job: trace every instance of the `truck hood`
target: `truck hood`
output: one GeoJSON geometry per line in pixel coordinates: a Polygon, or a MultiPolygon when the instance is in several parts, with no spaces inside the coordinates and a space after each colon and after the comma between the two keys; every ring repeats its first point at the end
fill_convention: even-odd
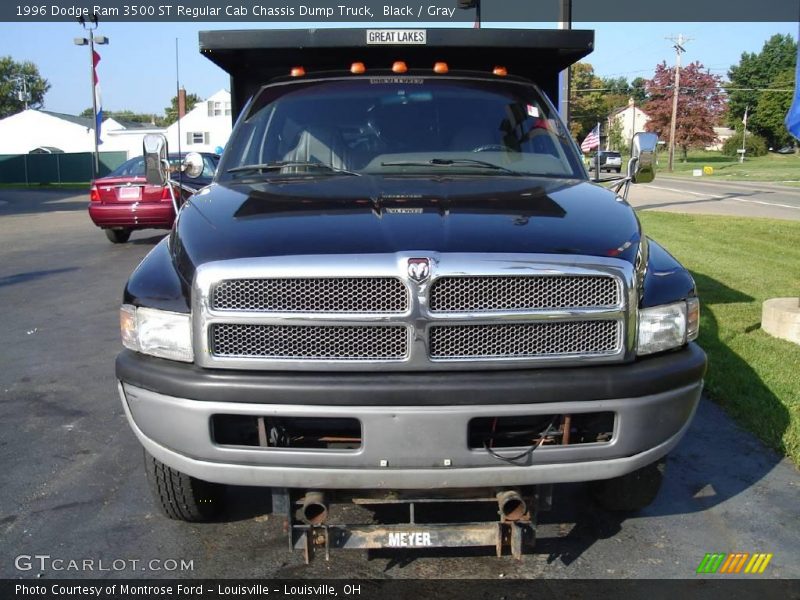
{"type": "Polygon", "coordinates": [[[633,263],[641,237],[640,226],[632,208],[611,191],[583,180],[508,176],[439,176],[435,177],[330,175],[318,177],[275,180],[245,184],[213,184],[193,197],[181,211],[171,242],[177,269],[187,283],[191,281],[197,266],[212,261],[250,257],[297,255],[393,253],[397,251],[503,253],[539,253],[617,257],[633,263]]]}

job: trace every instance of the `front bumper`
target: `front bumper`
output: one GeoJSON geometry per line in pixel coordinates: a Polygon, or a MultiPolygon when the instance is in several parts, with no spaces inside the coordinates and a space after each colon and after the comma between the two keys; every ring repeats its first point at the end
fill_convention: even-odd
{"type": "MultiPolygon", "coordinates": [[[[292,487],[355,489],[361,488],[416,489],[511,486],[607,479],[628,473],[655,461],[669,452],[686,432],[699,400],[706,360],[702,351],[694,343],[681,351],[616,366],[481,373],[443,373],[378,375],[342,374],[218,373],[125,352],[116,360],[120,394],[129,423],[146,450],[167,465],[198,478],[226,484],[292,487]],[[614,434],[610,442],[539,447],[524,466],[508,465],[482,450],[467,447],[467,424],[472,418],[523,415],[575,414],[603,411],[615,412],[614,434]],[[210,419],[213,414],[356,418],[362,423],[362,444],[359,450],[323,450],[220,446],[211,439],[210,419]]],[[[520,451],[513,448],[497,452],[511,456],[520,451]]]]}

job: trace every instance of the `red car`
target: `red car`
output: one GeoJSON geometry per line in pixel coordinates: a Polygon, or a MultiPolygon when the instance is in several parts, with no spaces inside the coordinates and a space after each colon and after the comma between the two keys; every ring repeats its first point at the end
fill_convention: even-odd
{"type": "MultiPolygon", "coordinates": [[[[106,176],[95,180],[92,184],[90,194],[89,214],[94,224],[103,229],[111,243],[126,243],[134,229],[171,229],[175,217],[169,187],[150,186],[145,183],[144,158],[140,156],[128,160],[106,176]]],[[[195,191],[209,184],[214,176],[219,159],[218,154],[200,153],[203,158],[203,171],[199,177],[193,178],[183,177],[183,190],[179,196],[177,181],[173,185],[179,205],[195,191]]],[[[168,156],[172,166],[178,166],[181,157],[176,154],[168,156]]]]}

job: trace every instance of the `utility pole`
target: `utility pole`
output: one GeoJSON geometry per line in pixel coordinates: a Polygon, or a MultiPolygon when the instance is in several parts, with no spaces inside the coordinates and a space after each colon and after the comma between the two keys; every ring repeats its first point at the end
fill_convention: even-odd
{"type": "Polygon", "coordinates": [[[674,47],[676,51],[676,62],[673,93],[673,100],[672,113],[670,127],[670,143],[669,148],[668,171],[673,171],[675,145],[677,113],[680,84],[681,55],[685,52],[684,46],[690,39],[680,34],[676,37],[665,38],[674,43],[674,47]]]}
{"type": "Polygon", "coordinates": [[[743,132],[742,147],[740,153],[740,158],[739,162],[743,163],[745,159],[746,149],[747,123],[748,117],[749,105],[747,105],[742,122],[744,127],[743,128],[743,132]]]}
{"type": "Polygon", "coordinates": [[[15,78],[15,81],[18,87],[18,91],[17,93],[18,99],[24,103],[24,110],[27,110],[29,107],[29,102],[31,99],[31,94],[28,92],[27,83],[28,76],[24,75],[20,75],[15,78]]]}
{"type": "Polygon", "coordinates": [[[90,52],[90,69],[94,132],[94,152],[92,162],[92,178],[94,179],[99,173],[99,129],[98,118],[96,68],[94,44],[103,45],[110,43],[108,37],[104,36],[94,35],[94,31],[97,29],[99,22],[97,12],[90,17],[90,22],[88,26],[85,19],[82,15],[78,20],[82,27],[89,32],[89,38],[80,37],[74,39],[75,45],[83,46],[88,45],[90,52]]]}
{"type": "MultiPolygon", "coordinates": [[[[569,129],[570,107],[570,70],[568,66],[566,69],[559,74],[559,112],[565,124],[569,129]]],[[[572,29],[572,0],[560,0],[560,16],[559,29],[564,30],[568,30],[572,29]]]]}

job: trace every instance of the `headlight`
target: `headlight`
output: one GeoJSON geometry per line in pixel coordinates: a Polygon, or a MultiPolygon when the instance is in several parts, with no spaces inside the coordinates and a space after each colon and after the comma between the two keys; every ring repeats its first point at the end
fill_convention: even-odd
{"type": "Polygon", "coordinates": [[[190,315],[146,308],[139,308],[129,305],[123,305],[120,310],[120,320],[122,343],[126,348],[142,353],[173,360],[185,362],[193,362],[193,356],[190,315]]]}
{"type": "Polygon", "coordinates": [[[699,327],[699,302],[697,298],[690,298],[686,301],[639,310],[639,328],[637,350],[638,355],[650,354],[678,347],[697,338],[699,327]]]}

